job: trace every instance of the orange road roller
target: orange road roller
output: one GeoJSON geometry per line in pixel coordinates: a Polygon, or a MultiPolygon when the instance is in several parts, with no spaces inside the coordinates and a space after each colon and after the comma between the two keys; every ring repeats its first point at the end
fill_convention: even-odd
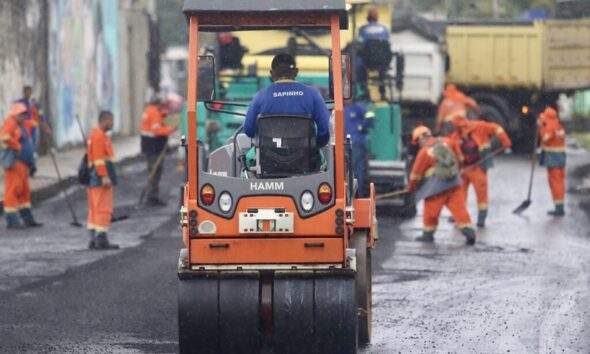
{"type": "Polygon", "coordinates": [[[344,134],[343,101],[352,95],[350,59],[341,53],[340,31],[348,27],[345,0],[239,0],[186,0],[184,6],[189,26],[188,92],[188,135],[185,140],[187,177],[180,214],[184,247],[180,252],[178,266],[179,288],[178,311],[180,353],[355,353],[358,345],[368,344],[371,334],[371,252],[377,238],[374,189],[371,185],[369,198],[355,198],[355,181],[351,167],[350,140],[344,134]],[[249,104],[215,101],[215,57],[199,55],[199,33],[247,30],[283,30],[293,28],[331,33],[331,55],[326,57],[330,73],[329,92],[324,102],[331,110],[331,141],[324,147],[317,146],[315,121],[304,115],[278,114],[258,116],[256,138],[249,138],[240,127],[220,149],[211,151],[197,138],[197,105],[202,104],[209,109],[228,114],[243,115],[249,104]]]}

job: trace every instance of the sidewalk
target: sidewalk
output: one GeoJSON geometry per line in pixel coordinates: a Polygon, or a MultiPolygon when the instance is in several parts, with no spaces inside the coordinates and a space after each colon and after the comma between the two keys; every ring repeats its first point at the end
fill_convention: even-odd
{"type": "MultiPolygon", "coordinates": [[[[59,183],[57,175],[49,154],[37,158],[37,173],[30,181],[32,193],[33,205],[37,201],[51,197],[59,193],[59,183]]],[[[66,186],[71,184],[77,177],[79,164],[85,152],[84,147],[77,147],[62,151],[56,151],[56,158],[59,169],[66,186]]],[[[114,137],[113,142],[116,158],[115,162],[120,162],[140,156],[140,136],[132,136],[130,137],[114,137]]],[[[2,205],[4,190],[4,171],[0,167],[0,206],[2,205]]]]}

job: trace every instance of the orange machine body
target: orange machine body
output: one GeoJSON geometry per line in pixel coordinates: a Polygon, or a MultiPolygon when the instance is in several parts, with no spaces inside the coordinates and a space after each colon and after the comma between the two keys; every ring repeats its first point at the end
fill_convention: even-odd
{"type": "Polygon", "coordinates": [[[253,265],[261,269],[265,266],[296,265],[330,265],[338,267],[346,267],[346,251],[349,246],[349,238],[356,229],[368,230],[368,243],[371,247],[375,244],[376,227],[374,189],[371,185],[371,197],[366,199],[355,199],[346,207],[346,182],[344,151],[344,135],[341,50],[340,43],[340,17],[332,14],[307,16],[285,13],[276,19],[271,16],[191,16],[189,20],[188,99],[188,180],[184,190],[184,205],[181,214],[183,221],[183,241],[188,251],[188,262],[192,269],[211,266],[253,265]],[[315,215],[303,218],[298,214],[296,205],[298,196],[256,195],[239,198],[233,217],[226,218],[217,215],[199,206],[199,147],[196,129],[198,117],[196,108],[198,87],[198,67],[199,29],[224,25],[260,28],[277,26],[322,27],[330,28],[332,41],[332,68],[334,90],[335,142],[333,146],[334,166],[333,205],[315,215]],[[282,209],[293,214],[293,233],[240,233],[238,215],[254,208],[265,208],[282,209]],[[214,226],[214,232],[190,234],[189,229],[205,221],[214,226]],[[195,219],[191,225],[190,214],[195,219]]]}

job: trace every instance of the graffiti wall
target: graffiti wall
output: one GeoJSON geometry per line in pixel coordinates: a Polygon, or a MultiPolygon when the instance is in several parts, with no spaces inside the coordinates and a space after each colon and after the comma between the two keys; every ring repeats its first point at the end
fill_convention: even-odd
{"type": "Polygon", "coordinates": [[[82,138],[76,116],[80,118],[84,131],[88,132],[95,124],[100,110],[111,110],[115,115],[115,133],[121,127],[120,106],[118,23],[118,0],[53,0],[49,2],[48,47],[49,105],[56,143],[59,147],[81,142],[82,138]]]}
{"type": "Polygon", "coordinates": [[[1,0],[0,6],[0,124],[4,118],[12,102],[22,97],[22,88],[26,85],[32,85],[34,97],[38,99],[43,107],[45,103],[46,61],[46,35],[45,24],[46,0],[1,0]]]}

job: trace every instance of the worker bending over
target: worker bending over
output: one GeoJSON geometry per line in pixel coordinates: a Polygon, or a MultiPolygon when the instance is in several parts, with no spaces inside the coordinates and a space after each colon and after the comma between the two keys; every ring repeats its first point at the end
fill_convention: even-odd
{"type": "Polygon", "coordinates": [[[100,111],[98,125],[92,131],[87,142],[87,150],[88,162],[90,170],[90,183],[87,191],[88,203],[88,217],[87,226],[90,238],[89,245],[89,249],[117,249],[119,246],[108,241],[107,235],[111,222],[113,211],[113,191],[114,187],[117,183],[117,178],[114,163],[114,152],[111,139],[108,133],[112,128],[114,120],[112,112],[107,111],[100,111]]]}
{"type": "Polygon", "coordinates": [[[31,209],[31,195],[29,183],[30,172],[35,170],[35,162],[33,142],[29,133],[31,127],[27,125],[33,121],[27,119],[29,114],[26,106],[21,103],[14,103],[11,107],[10,111],[4,122],[0,135],[0,146],[2,166],[5,170],[4,201],[4,210],[8,229],[20,229],[26,227],[39,227],[43,225],[35,221],[31,209]],[[20,222],[21,218],[24,224],[20,222]]]}
{"type": "Polygon", "coordinates": [[[443,131],[443,133],[448,133],[445,129],[453,130],[450,124],[454,113],[461,111],[469,112],[473,111],[478,117],[480,113],[480,109],[476,101],[462,92],[453,84],[447,84],[443,94],[443,99],[440,104],[438,109],[436,121],[436,131],[443,131]]]}
{"type": "Polygon", "coordinates": [[[549,184],[555,207],[555,209],[548,212],[549,215],[561,217],[565,215],[564,205],[565,191],[565,178],[566,174],[565,169],[566,162],[565,141],[565,131],[561,124],[555,109],[548,107],[540,115],[538,120],[539,130],[539,136],[542,152],[540,162],[541,165],[547,167],[549,184]]]}
{"type": "Polygon", "coordinates": [[[498,124],[481,120],[470,121],[465,116],[465,111],[461,111],[453,118],[452,123],[456,129],[456,138],[461,147],[463,157],[462,186],[467,201],[469,186],[473,185],[476,195],[478,210],[477,227],[484,227],[488,212],[488,177],[487,172],[493,165],[491,144],[494,137],[498,139],[501,144],[503,149],[508,149],[512,146],[512,142],[502,127],[498,124]]]}
{"type": "Polygon", "coordinates": [[[146,157],[147,165],[148,177],[147,204],[154,206],[164,206],[166,203],[159,198],[159,184],[161,179],[163,168],[163,160],[160,156],[167,147],[167,142],[170,135],[174,132],[175,128],[165,123],[166,113],[159,98],[154,98],[145,108],[143,113],[141,125],[141,148],[142,154],[146,157]]]}
{"type": "Polygon", "coordinates": [[[413,165],[408,186],[408,192],[415,192],[416,202],[424,197],[423,230],[423,235],[416,240],[424,242],[433,242],[441,211],[446,206],[453,216],[457,227],[466,238],[468,245],[473,245],[475,241],[475,232],[471,224],[471,220],[466,207],[464,193],[459,176],[459,167],[461,159],[460,147],[448,138],[434,138],[428,128],[424,126],[417,126],[412,134],[412,140],[421,146],[413,165]]]}

